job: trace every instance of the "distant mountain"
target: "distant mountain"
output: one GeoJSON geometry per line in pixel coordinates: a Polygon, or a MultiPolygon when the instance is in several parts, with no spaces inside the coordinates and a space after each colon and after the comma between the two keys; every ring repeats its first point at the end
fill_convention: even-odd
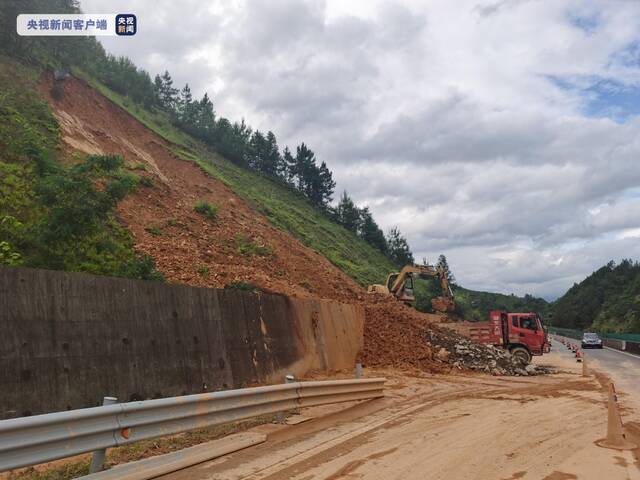
{"type": "Polygon", "coordinates": [[[629,260],[623,260],[617,266],[613,260],[594,272],[583,281],[574,285],[561,297],[550,305],[549,319],[554,326],[587,330],[595,330],[601,332],[616,332],[621,333],[640,332],[640,263],[629,260]]]}

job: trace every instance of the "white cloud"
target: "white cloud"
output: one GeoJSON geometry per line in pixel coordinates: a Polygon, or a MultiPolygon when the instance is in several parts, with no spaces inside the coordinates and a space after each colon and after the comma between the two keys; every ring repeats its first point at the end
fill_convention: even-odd
{"type": "MultiPolygon", "coordinates": [[[[625,121],[585,115],[598,93],[588,88],[605,79],[632,89],[640,86],[640,3],[634,0],[603,0],[401,1],[246,1],[202,3],[191,0],[184,2],[82,0],[84,11],[133,10],[141,22],[137,37],[105,40],[107,50],[128,55],[153,73],[168,69],[179,84],[189,81],[196,92],[212,91],[218,112],[233,119],[245,118],[252,126],[277,132],[281,145],[307,142],[336,174],[339,190],[346,188],[360,204],[368,204],[382,227],[399,226],[409,239],[417,258],[446,253],[460,283],[472,288],[555,296],[611,258],[640,257],[636,240],[640,222],[640,197],[628,194],[640,185],[640,120],[633,117],[625,121]],[[177,23],[188,28],[171,28],[177,23]]],[[[611,105],[611,113],[626,106],[611,105]]]]}

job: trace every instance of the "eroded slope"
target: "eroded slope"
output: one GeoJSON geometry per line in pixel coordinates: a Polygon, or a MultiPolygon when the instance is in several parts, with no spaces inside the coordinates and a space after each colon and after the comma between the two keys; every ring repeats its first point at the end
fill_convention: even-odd
{"type": "Polygon", "coordinates": [[[85,154],[109,153],[121,155],[129,168],[137,174],[150,180],[152,186],[144,186],[144,182],[118,206],[119,219],[133,232],[137,250],[152,256],[169,281],[201,286],[220,287],[239,282],[249,282],[264,290],[299,296],[316,296],[350,302],[364,293],[358,284],[323,257],[277,229],[220,181],[208,176],[194,163],[180,159],[172,151],[172,145],[148,129],[86,84],[72,77],[62,82],[59,95],[54,99],[50,93],[51,77],[43,82],[41,90],[51,105],[62,131],[65,148],[85,154]],[[218,207],[217,219],[210,220],[195,212],[194,205],[202,199],[218,207]]]}

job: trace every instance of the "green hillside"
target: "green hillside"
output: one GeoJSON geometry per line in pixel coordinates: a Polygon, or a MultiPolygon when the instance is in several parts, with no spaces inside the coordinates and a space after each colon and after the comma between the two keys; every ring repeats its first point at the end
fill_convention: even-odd
{"type": "Polygon", "coordinates": [[[583,281],[574,285],[561,297],[551,305],[550,318],[554,326],[584,330],[593,330],[605,333],[635,333],[640,332],[640,263],[629,260],[623,260],[617,265],[612,261],[594,272],[583,281]]]}
{"type": "Polygon", "coordinates": [[[82,271],[104,275],[148,279],[162,279],[150,258],[134,254],[132,236],[116,220],[113,212],[117,202],[138,186],[138,177],[124,170],[122,157],[114,156],[90,156],[86,158],[66,158],[59,148],[59,127],[48,106],[37,93],[37,82],[42,72],[36,68],[23,65],[9,58],[0,55],[0,165],[0,264],[17,265],[51,269],[82,271]]]}
{"type": "MultiPolygon", "coordinates": [[[[19,5],[11,3],[0,5],[0,50],[5,52],[0,70],[4,73],[0,88],[1,92],[3,134],[8,153],[3,156],[4,194],[9,201],[0,206],[2,262],[110,274],[127,275],[132,262],[150,260],[134,258],[130,235],[113,218],[111,211],[117,196],[121,197],[127,193],[119,190],[112,198],[103,198],[96,192],[102,210],[96,212],[97,218],[74,245],[88,244],[85,257],[51,263],[65,248],[61,243],[53,252],[42,231],[44,219],[51,216],[50,207],[63,197],[62,190],[68,186],[75,167],[62,167],[80,161],[80,157],[71,159],[59,158],[58,127],[46,103],[39,98],[35,85],[45,70],[55,68],[68,69],[172,144],[175,156],[198,164],[206,173],[222,181],[269,219],[274,226],[292,235],[322,255],[363,285],[382,281],[393,267],[386,254],[336,222],[327,206],[334,183],[324,162],[316,161],[312,150],[303,148],[294,159],[277,153],[277,163],[260,165],[245,161],[247,155],[259,160],[275,138],[271,132],[265,135],[215,116],[212,103],[206,97],[176,106],[178,90],[171,88],[168,74],[153,82],[147,72],[138,69],[128,58],[108,55],[93,37],[75,37],[50,39],[19,37],[14,30],[16,13],[47,11],[46,5],[36,0],[26,0],[19,5]],[[295,185],[291,178],[291,167],[286,174],[273,168],[287,165],[291,160],[307,162],[295,165],[295,185]],[[49,192],[49,206],[42,192],[56,182],[59,188],[57,196],[49,192]],[[48,173],[56,172],[55,178],[39,174],[45,158],[48,173]]],[[[112,180],[114,193],[117,185],[136,187],[135,175],[113,164],[113,171],[87,172],[83,181],[112,180]]],[[[72,13],[78,11],[78,3],[71,0],[61,0],[55,10],[72,13]]],[[[82,201],[66,199],[66,206],[83,205],[82,201]]],[[[55,230],[60,234],[70,225],[55,230]]]]}
{"type": "MultiPolygon", "coordinates": [[[[2,240],[0,259],[3,263],[81,271],[120,276],[154,276],[149,274],[128,274],[127,269],[136,269],[130,237],[108,213],[79,239],[75,236],[50,245],[44,241],[43,219],[51,217],[52,208],[45,208],[42,192],[46,183],[53,179],[71,181],[72,171],[60,165],[70,161],[58,157],[58,126],[46,103],[41,100],[36,90],[36,82],[42,71],[3,56],[0,60],[0,88],[4,93],[0,103],[0,144],[3,148],[0,164],[1,177],[0,184],[0,213],[2,240]],[[65,248],[69,241],[81,247],[86,244],[86,253],[70,258],[76,248],[65,248]],[[36,174],[40,165],[47,171],[44,175],[36,174]]],[[[393,267],[383,254],[332,220],[298,193],[275,180],[233,164],[174,127],[162,112],[150,112],[110,90],[83,73],[82,77],[142,122],[174,145],[174,153],[181,158],[195,162],[210,175],[221,180],[268,218],[274,226],[293,235],[306,245],[318,252],[363,285],[381,281],[393,267]]],[[[135,181],[131,173],[126,176],[116,167],[117,173],[108,173],[110,177],[135,181]]],[[[77,211],[69,212],[59,218],[77,218],[77,211]]],[[[85,203],[68,201],[68,208],[85,203]]],[[[54,226],[60,232],[62,227],[54,226]]]]}

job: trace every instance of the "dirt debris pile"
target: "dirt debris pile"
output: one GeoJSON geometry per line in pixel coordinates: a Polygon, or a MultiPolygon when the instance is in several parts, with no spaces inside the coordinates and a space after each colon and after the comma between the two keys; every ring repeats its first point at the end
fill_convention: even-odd
{"type": "Polygon", "coordinates": [[[432,323],[440,318],[434,315],[422,314],[392,299],[377,295],[365,295],[365,306],[364,346],[359,360],[367,367],[397,367],[402,368],[413,367],[427,372],[442,373],[449,371],[448,366],[435,359],[433,349],[425,340],[432,323]]]}
{"type": "Polygon", "coordinates": [[[435,373],[447,373],[453,370],[468,370],[496,375],[511,375],[524,376],[548,373],[548,369],[540,366],[523,364],[520,360],[502,349],[474,342],[450,330],[437,325],[444,320],[442,315],[421,313],[392,299],[369,294],[366,298],[365,310],[364,346],[360,359],[365,366],[376,367],[417,368],[424,371],[435,373]]]}
{"type": "Polygon", "coordinates": [[[440,361],[448,363],[456,368],[465,369],[498,375],[516,375],[523,376],[549,373],[547,368],[531,364],[527,365],[518,358],[513,356],[509,352],[491,345],[486,345],[477,343],[445,329],[427,329],[425,340],[435,354],[435,358],[440,361]]]}

